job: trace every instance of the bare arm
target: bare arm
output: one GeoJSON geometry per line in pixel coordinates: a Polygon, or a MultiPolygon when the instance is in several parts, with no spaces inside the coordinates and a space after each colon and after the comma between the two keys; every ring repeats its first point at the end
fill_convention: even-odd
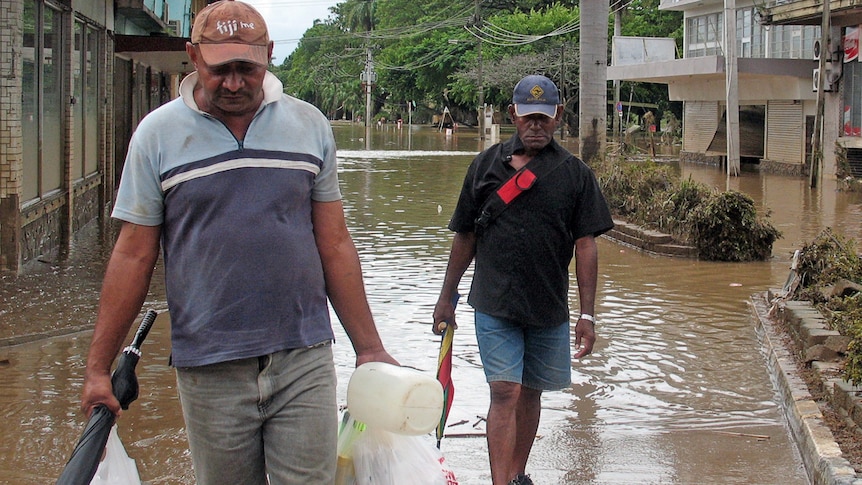
{"type": "Polygon", "coordinates": [[[456,328],[455,313],[452,298],[457,291],[460,280],[474,258],[476,250],[476,233],[456,233],[453,240],[442,289],[434,309],[432,331],[436,334],[442,333],[444,327],[438,327],[439,322],[447,322],[456,328]]]}
{"type": "MultiPolygon", "coordinates": [[[[575,240],[576,273],[581,313],[595,315],[595,301],[597,286],[598,260],[598,251],[594,236],[586,236],[575,240]]],[[[583,319],[579,319],[575,328],[576,337],[575,344],[578,349],[574,357],[581,358],[591,353],[596,340],[596,336],[593,322],[583,319]]]]}
{"type": "Polygon", "coordinates": [[[397,364],[384,348],[378,333],[367,301],[358,254],[346,225],[341,201],[312,203],[312,219],[316,244],[322,261],[328,297],[350,340],[356,353],[356,365],[371,361],[379,361],[397,364]]]}
{"type": "Polygon", "coordinates": [[[105,273],[97,318],[88,356],[81,405],[83,412],[88,415],[97,404],[104,404],[115,414],[119,414],[120,406],[112,392],[110,377],[112,364],[119,352],[130,329],[142,306],[148,292],[150,281],[159,253],[161,227],[157,226],[143,226],[124,222],[115,245],[105,273]]]}

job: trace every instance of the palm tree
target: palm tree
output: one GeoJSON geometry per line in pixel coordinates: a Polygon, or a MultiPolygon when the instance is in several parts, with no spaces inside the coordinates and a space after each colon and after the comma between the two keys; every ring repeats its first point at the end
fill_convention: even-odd
{"type": "Polygon", "coordinates": [[[344,29],[350,32],[371,32],[374,26],[375,4],[373,0],[349,0],[334,7],[341,19],[344,29]]]}

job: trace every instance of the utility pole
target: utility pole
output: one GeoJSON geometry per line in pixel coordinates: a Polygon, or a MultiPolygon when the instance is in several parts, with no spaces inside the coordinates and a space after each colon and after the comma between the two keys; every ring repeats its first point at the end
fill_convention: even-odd
{"type": "Polygon", "coordinates": [[[565,141],[565,113],[566,99],[565,94],[566,90],[565,65],[565,41],[562,42],[561,49],[561,70],[560,79],[561,77],[560,86],[560,100],[563,107],[563,113],[561,114],[560,131],[560,139],[565,141]]]}
{"type": "Polygon", "coordinates": [[[371,137],[372,97],[372,86],[376,81],[376,72],[374,71],[372,55],[370,46],[366,46],[366,61],[365,68],[360,75],[361,80],[365,87],[366,106],[365,123],[365,137],[366,149],[370,149],[371,137]]]}
{"type": "Polygon", "coordinates": [[[828,0],[824,0],[821,24],[821,47],[818,65],[819,73],[817,81],[817,90],[816,107],[814,125],[811,140],[811,148],[809,170],[809,184],[811,188],[816,188],[818,185],[820,165],[822,158],[822,129],[825,98],[824,88],[827,75],[826,68],[826,62],[832,51],[830,44],[830,5],[828,0]]]}
{"type": "Polygon", "coordinates": [[[738,176],[740,172],[739,107],[738,74],[738,67],[736,41],[736,0],[725,0],[724,9],[724,47],[726,87],[726,150],[727,176],[738,176]]]}
{"type": "MultiPolygon", "coordinates": [[[[622,121],[622,111],[617,109],[620,105],[620,80],[616,78],[613,82],[614,96],[614,114],[612,124],[613,130],[613,140],[622,143],[622,135],[620,129],[622,121]]],[[[622,10],[617,3],[615,5],[614,20],[614,38],[621,36],[621,24],[622,10]]]]}
{"type": "MultiPolygon", "coordinates": [[[[478,92],[479,114],[478,118],[479,134],[480,141],[485,141],[485,125],[484,121],[485,115],[483,82],[482,63],[482,42],[481,37],[477,37],[478,74],[477,78],[478,88],[478,92]]],[[[475,26],[477,29],[481,29],[482,23],[480,9],[480,0],[475,0],[475,26]]]]}
{"type": "Polygon", "coordinates": [[[365,125],[368,129],[371,125],[372,106],[371,102],[372,86],[375,81],[376,83],[376,73],[374,70],[372,54],[370,47],[366,47],[366,59],[365,68],[360,75],[361,80],[365,87],[366,105],[366,112],[365,125]]]}
{"type": "Polygon", "coordinates": [[[579,36],[580,46],[579,139],[580,159],[589,164],[595,157],[604,155],[607,133],[607,64],[609,0],[589,0],[580,2],[581,16],[581,27],[579,36]]]}

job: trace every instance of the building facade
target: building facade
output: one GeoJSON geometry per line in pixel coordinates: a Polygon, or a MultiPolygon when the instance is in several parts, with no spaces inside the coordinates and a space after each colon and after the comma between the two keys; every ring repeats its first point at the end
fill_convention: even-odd
{"type": "MultiPolygon", "coordinates": [[[[836,160],[834,175],[841,180],[862,179],[862,59],[859,55],[860,32],[862,28],[862,5],[852,0],[832,0],[828,2],[828,10],[824,9],[825,3],[821,0],[771,0],[763,3],[761,11],[764,24],[771,26],[801,26],[828,25],[829,34],[823,54],[825,58],[826,86],[833,94],[826,96],[826,124],[837,123],[837,130],[824,132],[823,145],[825,152],[833,152],[836,160]]],[[[825,175],[832,173],[824,170],[825,175]]]]}
{"type": "Polygon", "coordinates": [[[147,42],[134,42],[129,39],[175,39],[168,47],[176,55],[160,57],[175,59],[188,34],[192,11],[183,0],[3,0],[0,4],[0,188],[0,270],[19,271],[26,262],[42,257],[52,259],[64,253],[78,229],[106,214],[112,203],[126,145],[137,121],[151,109],[168,100],[184,66],[164,66],[147,60],[147,42]],[[144,44],[139,49],[127,47],[144,44]]]}
{"type": "MultiPolygon", "coordinates": [[[[731,25],[734,41],[736,98],[730,106],[739,105],[739,156],[745,161],[758,164],[762,170],[800,175],[806,173],[818,93],[814,86],[815,46],[820,38],[820,25],[771,25],[766,22],[762,1],[739,0],[731,11],[724,0],[662,0],[659,9],[683,11],[684,35],[681,57],[642,55],[615,56],[627,61],[609,66],[609,79],[667,84],[670,100],[684,102],[681,159],[719,163],[727,156],[726,109],[729,91],[726,73],[728,69],[725,43],[727,26],[731,25]],[[732,23],[725,19],[726,12],[733,12],[732,23]]],[[[839,133],[841,113],[838,109],[841,82],[834,82],[827,88],[823,128],[824,140],[835,139],[839,133]]],[[[836,174],[836,158],[833,150],[824,150],[823,174],[836,174]]],[[[824,148],[832,146],[824,142],[824,148]]]]}

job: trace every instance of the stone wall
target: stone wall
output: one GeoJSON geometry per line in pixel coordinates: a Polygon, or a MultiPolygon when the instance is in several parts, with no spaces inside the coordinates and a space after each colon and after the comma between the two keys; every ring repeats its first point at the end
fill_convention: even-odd
{"type": "Polygon", "coordinates": [[[806,168],[803,164],[791,163],[765,159],[761,159],[759,169],[764,172],[785,175],[796,176],[800,177],[806,175],[807,172],[806,168]]]}

